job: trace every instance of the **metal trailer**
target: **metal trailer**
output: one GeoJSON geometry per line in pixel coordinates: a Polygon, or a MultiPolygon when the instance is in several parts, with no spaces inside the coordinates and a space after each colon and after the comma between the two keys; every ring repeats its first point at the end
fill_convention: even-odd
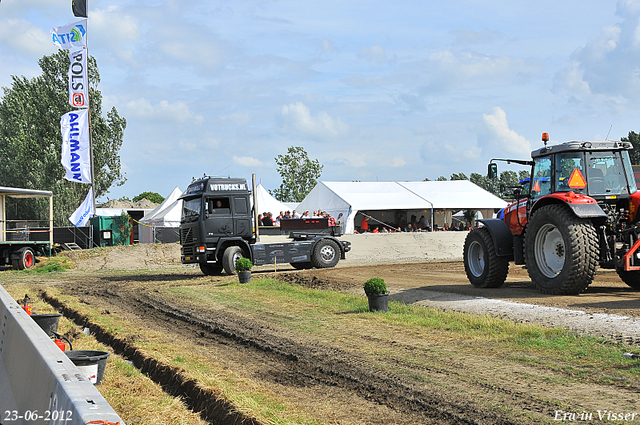
{"type": "Polygon", "coordinates": [[[12,265],[14,269],[22,270],[32,267],[36,261],[36,255],[45,256],[50,256],[53,243],[53,195],[51,191],[47,191],[6,187],[0,187],[0,266],[12,265]],[[49,217],[47,230],[37,230],[37,232],[48,232],[49,236],[49,241],[30,241],[28,237],[31,232],[27,228],[18,230],[9,228],[8,223],[12,222],[25,221],[25,219],[19,220],[7,220],[6,201],[6,197],[19,198],[49,198],[49,217]],[[12,234],[22,234],[27,236],[26,240],[13,240],[8,236],[12,234]]]}

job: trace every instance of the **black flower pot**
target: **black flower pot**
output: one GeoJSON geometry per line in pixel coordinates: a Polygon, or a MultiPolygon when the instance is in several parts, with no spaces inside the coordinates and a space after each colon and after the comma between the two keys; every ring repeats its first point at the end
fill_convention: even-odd
{"type": "Polygon", "coordinates": [[[377,295],[367,295],[369,304],[369,311],[374,312],[372,311],[388,312],[389,291],[385,294],[377,295]]]}
{"type": "Polygon", "coordinates": [[[238,272],[238,276],[240,284],[241,283],[247,283],[251,281],[251,271],[241,271],[243,272],[238,272]]]}

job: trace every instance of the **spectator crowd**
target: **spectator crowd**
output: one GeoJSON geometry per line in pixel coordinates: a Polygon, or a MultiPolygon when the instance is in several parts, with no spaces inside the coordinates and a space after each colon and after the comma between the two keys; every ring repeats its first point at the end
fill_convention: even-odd
{"type": "Polygon", "coordinates": [[[316,218],[321,219],[328,219],[328,226],[337,226],[335,218],[325,211],[319,210],[313,212],[305,211],[301,214],[299,214],[294,210],[292,211],[280,211],[280,213],[277,217],[273,218],[273,214],[270,212],[264,212],[263,214],[259,214],[258,221],[264,226],[271,226],[280,227],[281,220],[298,219],[312,219],[316,218]]]}

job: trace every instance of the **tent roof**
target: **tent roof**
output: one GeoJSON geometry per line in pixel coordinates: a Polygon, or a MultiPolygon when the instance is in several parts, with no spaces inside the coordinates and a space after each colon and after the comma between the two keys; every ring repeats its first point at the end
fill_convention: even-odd
{"type": "Polygon", "coordinates": [[[454,209],[481,209],[502,208],[508,205],[505,201],[467,180],[458,181],[408,182],[320,182],[317,187],[322,185],[355,210],[421,209],[425,208],[454,209]]]}
{"type": "Polygon", "coordinates": [[[178,199],[182,195],[182,191],[176,186],[174,189],[160,205],[145,215],[140,221],[141,223],[150,224],[161,224],[165,221],[178,221],[179,223],[181,212],[181,200],[178,199]]]}
{"type": "Polygon", "coordinates": [[[291,210],[288,206],[274,198],[261,184],[258,184],[256,188],[257,206],[257,211],[259,215],[265,212],[271,212],[275,218],[279,213],[281,211],[291,210]]]}
{"type": "Polygon", "coordinates": [[[445,209],[486,209],[503,208],[507,206],[507,202],[467,180],[454,180],[452,181],[434,181],[406,182],[398,183],[405,188],[418,196],[427,200],[433,204],[434,208],[445,209]]]}

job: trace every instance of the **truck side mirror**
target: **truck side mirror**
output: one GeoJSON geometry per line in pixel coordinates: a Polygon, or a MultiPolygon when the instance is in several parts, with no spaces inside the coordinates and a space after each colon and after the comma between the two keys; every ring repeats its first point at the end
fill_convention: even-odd
{"type": "Polygon", "coordinates": [[[497,164],[495,163],[489,163],[488,166],[487,178],[491,179],[492,180],[496,179],[498,177],[498,173],[497,164]]]}

